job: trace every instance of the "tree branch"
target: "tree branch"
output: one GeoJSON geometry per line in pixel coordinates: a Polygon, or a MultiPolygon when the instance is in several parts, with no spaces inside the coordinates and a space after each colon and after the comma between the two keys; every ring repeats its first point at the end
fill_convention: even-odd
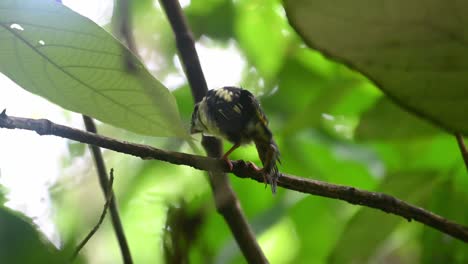
{"type": "Polygon", "coordinates": [[[200,63],[196,50],[192,34],[187,25],[185,17],[177,0],[161,0],[161,3],[165,11],[167,17],[170,23],[175,36],[175,38],[180,57],[182,63],[190,85],[192,94],[195,102],[198,102],[202,100],[208,90],[206,82],[200,63]]]}
{"type": "MultiPolygon", "coordinates": [[[[213,194],[217,210],[224,218],[230,228],[233,235],[246,260],[250,263],[269,263],[256,240],[255,236],[243,212],[238,199],[231,187],[226,173],[210,171],[208,173],[213,194]]],[[[180,5],[177,0],[160,0],[165,11],[175,36],[177,47],[179,51],[181,61],[184,66],[185,71],[195,103],[200,102],[208,91],[206,81],[200,63],[191,32],[187,24],[180,5]]],[[[222,154],[222,143],[216,138],[203,136],[202,140],[202,144],[209,157],[220,157],[222,154]]]]}
{"type": "Polygon", "coordinates": [[[468,151],[464,143],[464,141],[463,137],[461,133],[455,133],[455,134],[459,148],[460,148],[461,154],[463,158],[465,165],[465,166],[468,171],[468,151]]]}
{"type": "MultiPolygon", "coordinates": [[[[468,242],[468,228],[433,213],[412,205],[386,194],[361,190],[353,187],[338,185],[310,179],[302,178],[293,175],[281,174],[277,185],[284,188],[314,195],[347,201],[352,204],[362,205],[400,216],[410,221],[415,220],[465,242],[468,242]]],[[[154,159],[180,165],[186,165],[200,170],[220,172],[229,172],[229,168],[223,160],[215,158],[198,156],[184,153],[161,150],[150,146],[130,143],[56,124],[46,119],[32,119],[7,116],[5,110],[0,115],[0,128],[15,129],[22,129],[34,131],[41,135],[53,135],[104,148],[146,159],[154,159]]],[[[241,178],[248,178],[263,183],[263,176],[251,168],[243,161],[232,161],[234,168],[232,173],[241,178]]]]}
{"type": "Polygon", "coordinates": [[[106,188],[106,197],[104,207],[100,217],[97,223],[83,240],[77,247],[74,252],[71,259],[73,261],[75,260],[80,251],[86,244],[97,231],[102,223],[105,217],[109,205],[113,199],[113,194],[112,187],[114,179],[113,173],[113,169],[111,169],[110,174],[110,179],[106,188]]]}
{"type": "MultiPolygon", "coordinates": [[[[89,145],[94,158],[98,177],[100,185],[105,197],[114,197],[110,201],[109,207],[111,218],[112,225],[114,229],[120,249],[123,260],[125,264],[129,264],[133,263],[130,250],[128,244],[124,231],[122,223],[120,218],[116,201],[115,196],[111,188],[107,188],[110,185],[104,160],[101,151],[99,147],[95,145],[89,145]]],[[[97,130],[93,119],[87,116],[83,115],[83,119],[85,124],[86,130],[91,133],[97,134],[97,130]]]]}

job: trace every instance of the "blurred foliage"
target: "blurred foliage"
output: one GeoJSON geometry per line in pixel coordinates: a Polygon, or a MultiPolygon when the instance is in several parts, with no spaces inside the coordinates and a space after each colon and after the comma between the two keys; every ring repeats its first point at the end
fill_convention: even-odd
{"type": "MultiPolygon", "coordinates": [[[[282,154],[281,172],[387,193],[461,223],[468,223],[468,211],[458,207],[468,204],[468,178],[454,137],[394,105],[368,80],[357,72],[328,59],[318,52],[307,48],[288,23],[280,2],[276,0],[238,1],[210,0],[193,0],[184,8],[196,40],[207,38],[220,47],[233,40],[241,47],[239,56],[247,61],[239,84],[259,96],[282,154]]],[[[233,187],[267,257],[273,263],[467,263],[468,257],[465,244],[432,229],[374,209],[364,208],[325,198],[305,195],[280,188],[274,197],[264,185],[250,180],[231,177],[233,187]]],[[[105,151],[107,166],[115,168],[114,188],[135,263],[161,263],[182,252],[193,263],[245,263],[229,229],[213,204],[210,187],[203,173],[186,167],[139,159],[105,151]]],[[[95,225],[104,204],[89,153],[70,143],[70,167],[64,169],[64,176],[52,190],[55,202],[56,220],[64,244],[76,243],[95,225]]],[[[164,14],[155,1],[133,1],[132,11],[136,40],[143,60],[158,79],[164,80],[169,76],[180,73],[175,64],[176,49],[173,37],[164,14]]],[[[121,263],[119,251],[109,220],[101,228],[84,249],[81,256],[88,263],[121,263]]],[[[161,148],[187,152],[192,151],[186,143],[177,140],[145,137],[102,125],[99,130],[107,135],[161,148]]],[[[173,92],[184,122],[189,123],[193,102],[186,82],[173,92]]],[[[246,146],[235,151],[231,158],[249,160],[260,164],[254,146],[246,146]]],[[[41,248],[35,241],[30,246],[41,248]]],[[[224,70],[230,70],[224,65],[219,66],[224,70]]]]}
{"type": "Polygon", "coordinates": [[[398,106],[387,98],[381,98],[371,109],[362,115],[360,124],[356,130],[356,138],[362,140],[392,140],[417,138],[421,138],[426,136],[430,137],[437,133],[437,129],[433,125],[422,119],[415,116],[398,106]],[[381,122],[378,120],[391,120],[389,119],[398,120],[398,127],[394,123],[386,122],[381,122]]]}

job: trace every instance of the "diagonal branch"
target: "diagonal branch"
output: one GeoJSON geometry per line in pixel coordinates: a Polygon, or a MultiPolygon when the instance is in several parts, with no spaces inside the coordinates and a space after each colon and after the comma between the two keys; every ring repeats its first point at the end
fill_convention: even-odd
{"type": "MultiPolygon", "coordinates": [[[[424,209],[414,206],[387,194],[362,190],[352,187],[332,184],[285,174],[281,174],[278,182],[278,186],[292,190],[319,196],[342,200],[354,204],[370,207],[403,217],[409,221],[414,220],[468,243],[468,227],[456,223],[424,209]]],[[[15,129],[22,129],[34,131],[41,135],[53,135],[104,148],[146,159],[156,159],[174,164],[190,166],[200,170],[222,172],[228,172],[229,168],[223,160],[215,158],[198,156],[184,153],[161,150],[150,146],[130,143],[56,124],[46,119],[32,119],[7,116],[5,110],[0,115],[0,128],[15,129]]],[[[232,173],[241,178],[250,178],[263,184],[263,176],[251,168],[243,161],[233,161],[234,168],[232,173]]]]}
{"type": "MultiPolygon", "coordinates": [[[[241,208],[240,203],[229,182],[229,179],[226,173],[210,171],[208,174],[217,210],[223,216],[244,256],[249,263],[269,263],[259,245],[251,228],[241,208]]],[[[186,76],[190,85],[191,91],[195,102],[200,102],[208,91],[206,81],[200,63],[193,38],[178,0],[160,0],[161,4],[165,11],[174,33],[181,61],[184,66],[186,76]]],[[[211,137],[202,137],[202,144],[209,157],[220,157],[222,154],[222,147],[221,143],[218,139],[211,137]]]]}
{"type": "Polygon", "coordinates": [[[71,259],[72,263],[75,260],[80,251],[87,243],[97,231],[102,223],[106,215],[107,210],[111,201],[113,198],[113,194],[112,187],[114,179],[113,173],[113,169],[111,169],[110,174],[110,179],[108,184],[106,197],[104,207],[100,217],[97,223],[83,240],[77,247],[74,252],[71,259]]]}

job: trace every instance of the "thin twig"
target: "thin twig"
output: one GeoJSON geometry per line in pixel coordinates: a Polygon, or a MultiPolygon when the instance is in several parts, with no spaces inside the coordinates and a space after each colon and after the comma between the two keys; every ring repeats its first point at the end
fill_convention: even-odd
{"type": "MultiPolygon", "coordinates": [[[[250,263],[269,263],[266,258],[255,237],[255,235],[248,222],[241,208],[240,203],[229,182],[229,179],[226,173],[216,172],[210,171],[208,174],[217,210],[224,218],[230,228],[233,235],[246,260],[250,263]]],[[[174,33],[181,61],[184,66],[185,71],[195,103],[201,101],[208,91],[206,81],[200,63],[191,31],[188,26],[180,5],[177,0],[160,0],[174,33]]],[[[202,144],[209,157],[220,157],[222,154],[222,146],[220,141],[212,137],[203,137],[202,144]]]]}
{"type": "MultiPolygon", "coordinates": [[[[468,243],[468,227],[461,225],[418,207],[414,206],[387,194],[362,190],[352,187],[332,184],[285,174],[281,174],[277,185],[291,190],[346,201],[352,204],[361,205],[381,210],[385,212],[401,216],[409,221],[414,220],[424,224],[468,243]]],[[[104,148],[146,159],[154,159],[168,162],[174,164],[190,166],[199,170],[225,172],[230,172],[227,164],[221,159],[200,156],[177,152],[166,151],[145,145],[130,143],[106,137],[57,124],[45,119],[32,119],[8,116],[3,112],[0,116],[0,128],[15,129],[22,129],[34,131],[41,135],[53,135],[104,148]]],[[[263,176],[254,170],[243,161],[233,161],[233,174],[241,178],[248,178],[263,183],[263,176]]]]}
{"type": "Polygon", "coordinates": [[[468,151],[464,143],[464,141],[463,137],[461,133],[455,133],[456,138],[465,164],[466,169],[468,170],[468,151]]]}
{"type": "Polygon", "coordinates": [[[82,248],[84,247],[91,238],[97,231],[102,223],[105,217],[108,208],[110,204],[113,199],[112,185],[114,180],[113,169],[111,169],[110,172],[110,177],[109,184],[107,187],[107,194],[103,210],[100,217],[98,222],[92,229],[79,245],[77,247],[75,250],[74,254],[72,256],[71,260],[74,261],[82,248]]]}
{"type": "MultiPolygon", "coordinates": [[[[133,263],[130,250],[128,244],[124,231],[123,226],[119,214],[116,200],[112,190],[108,189],[109,181],[105,164],[101,151],[99,147],[94,145],[89,145],[94,158],[98,177],[100,185],[105,197],[110,195],[114,197],[110,202],[109,208],[110,212],[112,225],[117,238],[123,260],[125,264],[129,264],[133,263]]],[[[92,118],[83,115],[83,119],[85,124],[86,130],[91,133],[97,134],[97,130],[92,118]]]]}

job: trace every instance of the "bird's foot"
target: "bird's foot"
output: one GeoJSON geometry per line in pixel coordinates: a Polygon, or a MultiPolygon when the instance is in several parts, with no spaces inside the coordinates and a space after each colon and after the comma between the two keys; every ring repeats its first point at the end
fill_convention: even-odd
{"type": "Polygon", "coordinates": [[[248,167],[256,171],[257,172],[263,172],[263,169],[262,169],[258,167],[253,163],[252,162],[248,162],[247,165],[248,167]]]}
{"type": "Polygon", "coordinates": [[[233,169],[233,165],[231,161],[228,157],[224,156],[223,155],[222,160],[223,160],[225,161],[229,168],[229,171],[232,171],[233,169]]]}

